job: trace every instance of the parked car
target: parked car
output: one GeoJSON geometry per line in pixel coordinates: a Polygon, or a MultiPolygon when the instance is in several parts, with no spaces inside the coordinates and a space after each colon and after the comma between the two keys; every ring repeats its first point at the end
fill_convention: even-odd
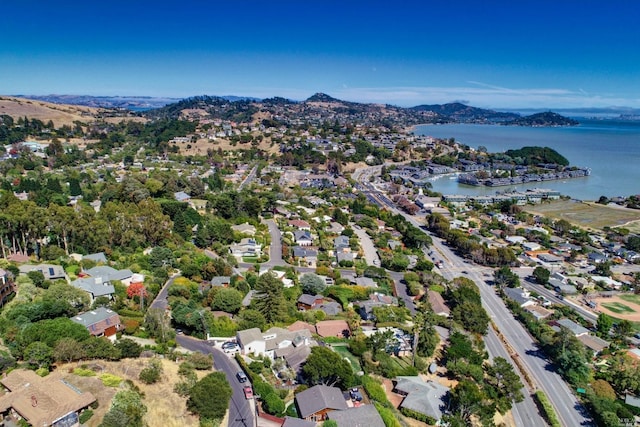
{"type": "Polygon", "coordinates": [[[237,343],[230,341],[229,341],[222,344],[222,350],[226,353],[235,353],[239,351],[240,349],[239,345],[237,343]]]}
{"type": "Polygon", "coordinates": [[[250,386],[245,386],[243,389],[244,394],[246,399],[248,400],[253,398],[253,394],[252,387],[250,386]]]}
{"type": "Polygon", "coordinates": [[[362,395],[359,391],[358,388],[351,388],[349,392],[351,399],[359,402],[363,400],[363,396],[362,395]]]}

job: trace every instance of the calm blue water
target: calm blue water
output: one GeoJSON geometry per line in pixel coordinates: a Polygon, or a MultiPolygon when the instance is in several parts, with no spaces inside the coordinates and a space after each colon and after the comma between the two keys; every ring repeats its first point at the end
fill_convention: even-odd
{"type": "MultiPolygon", "coordinates": [[[[508,187],[497,188],[503,191],[509,188],[523,189],[539,187],[559,190],[564,195],[583,200],[596,200],[603,195],[608,197],[640,194],[640,122],[629,122],[590,120],[581,120],[581,125],[574,127],[548,128],[538,128],[489,125],[424,125],[415,127],[414,134],[453,139],[476,149],[480,146],[485,146],[489,152],[501,152],[526,146],[546,146],[554,149],[568,159],[571,165],[589,167],[592,171],[591,176],[563,181],[552,181],[508,187]]],[[[445,177],[433,181],[433,189],[444,194],[463,194],[472,195],[495,194],[496,188],[473,187],[458,184],[456,180],[445,177]]]]}

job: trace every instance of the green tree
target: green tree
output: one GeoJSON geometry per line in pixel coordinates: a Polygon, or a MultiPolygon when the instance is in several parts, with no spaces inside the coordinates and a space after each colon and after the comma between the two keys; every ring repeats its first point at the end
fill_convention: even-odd
{"type": "Polygon", "coordinates": [[[215,310],[220,310],[229,313],[237,313],[242,305],[243,296],[241,292],[236,289],[232,288],[224,288],[216,290],[211,306],[211,308],[215,310]]]}
{"type": "Polygon", "coordinates": [[[490,320],[489,316],[481,304],[468,301],[466,301],[454,307],[452,311],[452,318],[463,326],[466,330],[483,335],[487,333],[488,327],[490,320]]]}
{"type": "Polygon", "coordinates": [[[517,373],[513,370],[513,366],[505,359],[501,357],[497,357],[493,360],[493,364],[487,367],[487,374],[486,383],[490,386],[491,390],[489,394],[493,399],[499,412],[503,414],[512,408],[512,402],[520,402],[524,400],[524,396],[522,392],[523,385],[517,373]]]}
{"type": "Polygon", "coordinates": [[[544,285],[546,285],[548,282],[551,274],[550,271],[543,267],[539,266],[533,270],[533,275],[536,280],[537,283],[544,285]]]}
{"type": "Polygon", "coordinates": [[[518,276],[514,273],[511,270],[508,266],[504,266],[495,271],[494,275],[494,279],[496,286],[501,287],[505,286],[513,288],[520,286],[520,281],[518,276]]]}
{"type": "Polygon", "coordinates": [[[162,363],[160,359],[154,359],[151,359],[146,367],[142,369],[139,375],[139,379],[146,384],[153,384],[159,381],[163,372],[162,363]]]}
{"type": "Polygon", "coordinates": [[[255,286],[256,294],[254,298],[254,303],[256,310],[260,312],[265,318],[268,323],[274,323],[286,319],[287,315],[287,304],[284,295],[284,289],[283,285],[273,273],[267,272],[258,278],[255,286]]]}
{"type": "Polygon", "coordinates": [[[141,395],[133,390],[124,390],[119,392],[113,397],[110,410],[105,415],[101,427],[140,427],[144,426],[143,418],[148,409],[143,403],[141,395]]]}
{"type": "Polygon", "coordinates": [[[325,290],[326,286],[325,282],[322,278],[317,275],[313,273],[306,273],[301,277],[300,282],[303,293],[314,295],[321,294],[325,290]]]}
{"type": "Polygon", "coordinates": [[[613,318],[605,313],[599,313],[597,320],[596,328],[600,336],[607,337],[613,325],[613,318]]]}
{"type": "Polygon", "coordinates": [[[52,349],[44,342],[37,341],[33,342],[27,346],[23,353],[23,358],[30,366],[35,367],[41,368],[43,367],[47,368],[50,364],[52,360],[52,349]]]}
{"type": "Polygon", "coordinates": [[[253,328],[257,328],[263,330],[267,324],[265,316],[260,312],[256,310],[250,309],[245,309],[239,314],[239,318],[238,329],[241,330],[253,328]]]}
{"type": "Polygon", "coordinates": [[[350,363],[342,358],[339,354],[326,347],[318,347],[312,347],[311,353],[306,362],[303,368],[303,375],[311,385],[322,384],[344,388],[351,386],[354,380],[353,372],[350,363]]]}
{"type": "Polygon", "coordinates": [[[214,372],[204,377],[200,380],[191,388],[187,402],[187,408],[193,413],[199,415],[201,419],[222,419],[228,407],[232,394],[232,390],[223,372],[214,372]]]}
{"type": "Polygon", "coordinates": [[[69,362],[82,359],[85,355],[84,346],[73,338],[64,338],[59,340],[55,347],[53,351],[53,356],[57,362],[69,362]]]}
{"type": "Polygon", "coordinates": [[[142,347],[136,342],[130,339],[126,338],[119,338],[115,344],[115,346],[120,352],[122,358],[135,358],[139,357],[142,351],[142,347]]]}

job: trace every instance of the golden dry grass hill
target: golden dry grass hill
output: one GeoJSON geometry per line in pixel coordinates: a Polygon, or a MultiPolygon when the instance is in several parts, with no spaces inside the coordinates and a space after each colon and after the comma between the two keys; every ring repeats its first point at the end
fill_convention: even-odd
{"type": "Polygon", "coordinates": [[[90,107],[60,104],[56,104],[47,102],[7,96],[0,96],[0,115],[6,115],[10,116],[16,120],[21,117],[27,117],[40,120],[46,123],[50,120],[54,123],[55,127],[60,127],[64,125],[73,125],[74,121],[86,122],[95,119],[99,115],[102,110],[90,107]]]}

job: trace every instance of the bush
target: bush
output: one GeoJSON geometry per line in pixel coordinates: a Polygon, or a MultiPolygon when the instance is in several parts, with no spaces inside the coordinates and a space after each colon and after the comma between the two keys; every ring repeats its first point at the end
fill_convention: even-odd
{"type": "Polygon", "coordinates": [[[416,411],[406,408],[401,408],[400,412],[404,415],[408,417],[412,418],[425,423],[429,425],[435,425],[437,421],[433,418],[431,417],[416,411]]]}
{"type": "Polygon", "coordinates": [[[92,410],[90,409],[84,411],[80,414],[79,419],[80,424],[85,424],[93,415],[94,414],[92,410]]]}
{"type": "Polygon", "coordinates": [[[285,415],[293,418],[298,418],[300,417],[297,410],[295,403],[292,403],[288,406],[287,407],[285,413],[285,415]]]}
{"type": "Polygon", "coordinates": [[[73,371],[74,375],[76,375],[80,377],[95,377],[96,375],[97,374],[90,369],[82,368],[75,368],[73,371]]]}
{"type": "Polygon", "coordinates": [[[206,355],[200,352],[196,352],[189,355],[187,359],[188,362],[191,363],[196,370],[208,370],[212,369],[213,365],[212,355],[206,355]]]}
{"type": "Polygon", "coordinates": [[[375,401],[386,407],[391,407],[391,403],[389,402],[387,398],[384,390],[379,382],[367,375],[361,376],[362,384],[371,400],[375,401]]]}
{"type": "Polygon", "coordinates": [[[103,385],[111,387],[118,387],[123,380],[122,378],[112,374],[106,373],[105,374],[101,374],[99,378],[102,381],[103,385]]]}
{"type": "Polygon", "coordinates": [[[539,390],[535,392],[535,396],[543,411],[543,415],[547,420],[552,427],[560,427],[561,424],[557,417],[555,410],[548,399],[546,395],[543,391],[539,390]]]}
{"type": "Polygon", "coordinates": [[[129,335],[133,335],[138,329],[140,325],[140,321],[133,319],[125,318],[124,320],[123,318],[124,330],[125,334],[129,335]]]}
{"type": "Polygon", "coordinates": [[[272,415],[279,416],[283,415],[285,411],[285,405],[283,400],[275,393],[272,393],[262,397],[262,406],[265,412],[272,415]]]}
{"type": "Polygon", "coordinates": [[[35,373],[41,377],[44,377],[46,376],[51,372],[46,368],[43,367],[36,370],[35,373]]]}
{"type": "Polygon", "coordinates": [[[373,402],[380,415],[386,427],[401,427],[401,425],[395,416],[392,410],[388,408],[383,406],[377,402],[373,402]]]}

